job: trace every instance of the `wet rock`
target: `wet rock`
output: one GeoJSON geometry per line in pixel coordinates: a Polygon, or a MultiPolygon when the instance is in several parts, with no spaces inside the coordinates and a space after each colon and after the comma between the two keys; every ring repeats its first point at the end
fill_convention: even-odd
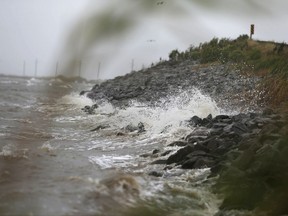
{"type": "Polygon", "coordinates": [[[213,122],[227,122],[227,120],[231,120],[231,117],[227,115],[217,115],[213,120],[213,122]]]}
{"type": "Polygon", "coordinates": [[[131,124],[128,125],[124,128],[125,132],[133,132],[139,129],[138,128],[138,127],[131,124]]]}
{"type": "MultiPolygon", "coordinates": [[[[214,117],[208,116],[205,120],[193,115],[191,122],[198,127],[184,139],[188,143],[184,148],[180,149],[175,153],[169,156],[167,160],[167,164],[176,163],[186,169],[199,167],[203,166],[208,167],[215,167],[223,161],[230,157],[229,154],[237,149],[243,149],[248,148],[247,142],[261,132],[257,123],[262,122],[267,125],[263,130],[269,133],[269,135],[261,137],[260,141],[266,144],[270,144],[279,138],[279,134],[276,133],[280,128],[274,124],[282,118],[272,117],[276,120],[272,120],[269,116],[262,116],[259,114],[250,113],[246,114],[239,114],[234,116],[222,115],[214,117]],[[198,155],[201,151],[203,155],[198,155]],[[205,136],[198,136],[198,134],[203,135],[205,136]]],[[[213,170],[218,170],[214,168],[213,170]]]]}
{"type": "Polygon", "coordinates": [[[152,171],[148,173],[148,175],[156,177],[162,177],[163,175],[163,173],[158,171],[152,171]]]}
{"type": "Polygon", "coordinates": [[[172,167],[174,166],[168,165],[166,166],[165,166],[163,170],[170,170],[174,168],[172,167]]]}
{"type": "Polygon", "coordinates": [[[152,164],[166,164],[167,162],[167,160],[163,159],[158,159],[160,160],[156,160],[151,163],[152,164]]]}
{"type": "Polygon", "coordinates": [[[160,155],[163,156],[169,155],[172,151],[173,150],[168,150],[164,152],[160,155]]]}
{"type": "Polygon", "coordinates": [[[229,125],[228,123],[214,123],[211,128],[214,129],[222,129],[229,125]]]}
{"type": "Polygon", "coordinates": [[[208,156],[207,152],[200,150],[197,150],[193,151],[194,152],[188,154],[186,157],[186,158],[190,158],[189,159],[196,157],[194,156],[199,156],[197,157],[201,156],[205,157],[208,156]]]}
{"type": "Polygon", "coordinates": [[[167,146],[181,146],[179,147],[183,146],[186,146],[188,143],[184,141],[177,141],[173,142],[167,146]]]}
{"type": "Polygon", "coordinates": [[[151,157],[151,154],[149,153],[143,153],[145,154],[141,154],[140,157],[145,157],[143,158],[151,157]]]}
{"type": "Polygon", "coordinates": [[[213,137],[213,138],[206,141],[204,142],[206,143],[204,143],[207,148],[208,149],[212,152],[215,152],[219,147],[219,146],[223,144],[223,140],[222,139],[213,137]]]}
{"type": "Polygon", "coordinates": [[[208,132],[210,132],[210,136],[215,136],[221,134],[223,132],[223,128],[219,128],[221,127],[217,128],[213,128],[208,132]]]}
{"type": "Polygon", "coordinates": [[[230,133],[232,132],[240,136],[241,135],[244,133],[248,132],[249,130],[246,126],[246,125],[242,123],[237,122],[226,126],[223,130],[226,132],[230,132],[230,133]]]}
{"type": "Polygon", "coordinates": [[[160,152],[160,150],[158,149],[154,149],[152,152],[152,154],[156,154],[160,152]]]}
{"type": "Polygon", "coordinates": [[[117,132],[116,135],[117,136],[125,136],[125,133],[121,132],[117,132]]]}
{"type": "Polygon", "coordinates": [[[82,96],[91,91],[81,91],[79,95],[82,96]]]}
{"type": "Polygon", "coordinates": [[[89,131],[92,131],[90,132],[98,131],[104,129],[109,128],[109,125],[100,125],[95,128],[89,131]]]}
{"type": "Polygon", "coordinates": [[[195,136],[192,134],[189,135],[184,139],[188,141],[187,142],[191,144],[195,144],[200,142],[206,139],[208,137],[206,136],[195,136]]]}
{"type": "Polygon", "coordinates": [[[98,107],[98,106],[99,105],[95,104],[91,106],[86,105],[85,107],[80,110],[82,110],[88,114],[95,114],[95,109],[99,108],[98,107]]]}
{"type": "Polygon", "coordinates": [[[210,128],[212,125],[212,116],[210,113],[207,117],[202,119],[201,126],[204,126],[210,128]]]}
{"type": "Polygon", "coordinates": [[[191,133],[186,137],[193,136],[202,136],[207,137],[209,134],[209,130],[207,130],[207,127],[198,127],[194,129],[192,133],[191,133]]]}
{"type": "Polygon", "coordinates": [[[187,160],[182,164],[181,168],[186,169],[196,169],[207,168],[213,166],[215,164],[215,160],[209,157],[197,156],[196,156],[192,158],[187,160]]]}
{"type": "Polygon", "coordinates": [[[193,116],[188,122],[190,126],[194,127],[199,126],[203,125],[202,124],[202,119],[201,118],[197,116],[193,116]]]}
{"type": "Polygon", "coordinates": [[[167,163],[168,165],[174,163],[178,163],[182,161],[183,161],[184,158],[190,153],[194,150],[194,147],[190,145],[187,145],[187,146],[179,150],[174,154],[169,157],[168,156],[167,163]]]}
{"type": "Polygon", "coordinates": [[[198,143],[193,145],[195,151],[198,150],[204,151],[205,152],[209,152],[210,150],[202,143],[198,143]]]}
{"type": "Polygon", "coordinates": [[[138,133],[142,133],[146,131],[145,128],[144,124],[141,122],[139,122],[138,125],[138,133]]]}
{"type": "Polygon", "coordinates": [[[141,122],[139,122],[137,126],[135,126],[131,124],[127,125],[124,129],[124,130],[126,133],[133,132],[137,131],[138,133],[142,133],[146,131],[145,128],[144,124],[141,122]]]}

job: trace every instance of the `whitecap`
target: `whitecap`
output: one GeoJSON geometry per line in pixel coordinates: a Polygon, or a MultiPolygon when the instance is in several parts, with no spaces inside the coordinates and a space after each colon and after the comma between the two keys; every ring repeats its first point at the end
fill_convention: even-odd
{"type": "Polygon", "coordinates": [[[101,169],[106,169],[116,167],[126,167],[130,164],[128,162],[132,160],[134,157],[130,155],[116,156],[111,156],[103,155],[101,156],[89,156],[89,158],[88,158],[90,163],[100,166],[101,169]]]}

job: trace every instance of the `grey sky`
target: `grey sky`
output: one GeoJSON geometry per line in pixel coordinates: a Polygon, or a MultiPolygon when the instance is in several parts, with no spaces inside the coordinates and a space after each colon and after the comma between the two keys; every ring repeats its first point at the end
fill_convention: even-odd
{"type": "MultiPolygon", "coordinates": [[[[167,59],[169,51],[176,48],[183,50],[187,48],[192,44],[197,45],[201,42],[207,41],[214,37],[221,37],[234,38],[242,34],[248,34],[250,23],[255,24],[255,33],[254,38],[262,40],[288,41],[286,25],[288,18],[287,8],[288,2],[284,0],[256,0],[251,4],[246,4],[247,0],[213,0],[213,4],[205,7],[200,4],[188,4],[189,0],[181,0],[181,6],[186,12],[182,11],[176,15],[166,6],[172,1],[166,0],[159,12],[145,16],[138,20],[137,26],[119,41],[103,40],[83,56],[81,68],[81,75],[92,79],[96,78],[98,63],[101,62],[100,78],[111,78],[117,75],[122,75],[130,71],[132,58],[134,61],[134,69],[140,69],[143,65],[147,66],[161,58],[167,59]]],[[[25,75],[35,75],[35,62],[37,58],[37,76],[54,75],[57,60],[59,64],[59,72],[63,65],[67,63],[66,40],[76,22],[83,22],[83,29],[88,26],[84,14],[99,13],[111,4],[119,5],[113,12],[125,7],[124,0],[91,0],[0,0],[0,49],[0,73],[19,75],[23,74],[23,65],[25,61],[25,75]]],[[[85,37],[79,34],[79,43],[68,45],[77,47],[85,37]]]]}

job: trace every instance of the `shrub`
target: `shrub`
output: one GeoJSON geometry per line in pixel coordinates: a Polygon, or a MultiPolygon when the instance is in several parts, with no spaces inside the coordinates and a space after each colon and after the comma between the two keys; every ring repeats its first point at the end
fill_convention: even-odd
{"type": "Polygon", "coordinates": [[[194,60],[199,60],[201,57],[201,53],[198,49],[198,51],[196,50],[190,53],[190,55],[191,59],[194,60]]]}
{"type": "Polygon", "coordinates": [[[237,41],[247,41],[249,38],[250,37],[246,34],[242,34],[244,35],[240,35],[236,40],[237,41]]]}
{"type": "Polygon", "coordinates": [[[169,55],[169,60],[176,61],[177,61],[180,54],[178,50],[176,48],[174,51],[173,49],[169,55]]]}
{"type": "Polygon", "coordinates": [[[201,63],[205,63],[214,62],[218,60],[219,54],[220,53],[218,49],[216,48],[211,47],[207,47],[202,50],[202,53],[200,61],[201,63]]]}
{"type": "Polygon", "coordinates": [[[234,50],[229,56],[229,60],[230,60],[234,62],[240,62],[244,60],[245,56],[241,50],[234,50]]]}
{"type": "Polygon", "coordinates": [[[261,51],[258,49],[252,49],[254,50],[250,51],[249,56],[249,60],[257,60],[261,58],[261,51]]]}
{"type": "Polygon", "coordinates": [[[222,38],[224,39],[220,39],[218,43],[219,48],[224,48],[230,45],[231,44],[231,40],[230,40],[226,38],[222,38]]]}
{"type": "Polygon", "coordinates": [[[214,38],[206,45],[213,47],[217,47],[218,45],[218,38],[214,38]]]}

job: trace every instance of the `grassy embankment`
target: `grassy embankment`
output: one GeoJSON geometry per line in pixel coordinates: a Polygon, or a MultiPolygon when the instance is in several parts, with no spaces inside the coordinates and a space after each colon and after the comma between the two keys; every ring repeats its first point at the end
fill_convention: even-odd
{"type": "Polygon", "coordinates": [[[178,50],[173,50],[169,56],[170,60],[175,61],[181,61],[190,59],[197,60],[202,64],[220,63],[221,64],[229,63],[234,67],[240,69],[242,73],[251,76],[260,76],[264,78],[258,90],[262,93],[264,102],[269,106],[283,111],[288,111],[288,45],[284,43],[280,43],[265,41],[260,41],[252,40],[246,35],[242,35],[234,40],[224,38],[222,39],[215,38],[208,42],[201,44],[196,47],[191,47],[187,50],[183,52],[179,52],[178,50]]]}

